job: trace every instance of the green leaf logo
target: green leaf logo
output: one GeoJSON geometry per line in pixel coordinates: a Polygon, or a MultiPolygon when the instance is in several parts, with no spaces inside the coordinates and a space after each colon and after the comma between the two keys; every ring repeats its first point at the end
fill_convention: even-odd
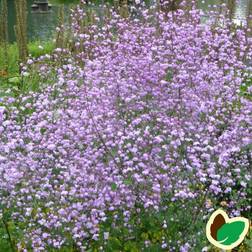
{"type": "Polygon", "coordinates": [[[243,231],[245,227],[245,223],[241,221],[234,221],[236,222],[228,223],[224,224],[217,232],[217,241],[224,245],[230,245],[238,240],[243,231]]]}
{"type": "Polygon", "coordinates": [[[244,239],[249,229],[249,220],[245,218],[241,217],[229,218],[225,212],[223,210],[219,209],[212,214],[207,224],[206,229],[206,235],[209,241],[215,246],[221,249],[226,250],[230,250],[238,246],[244,239]]]}

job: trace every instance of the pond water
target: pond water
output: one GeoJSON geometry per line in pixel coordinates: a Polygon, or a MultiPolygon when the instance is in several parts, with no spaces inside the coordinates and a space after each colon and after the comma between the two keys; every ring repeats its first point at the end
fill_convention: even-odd
{"type": "MultiPolygon", "coordinates": [[[[27,0],[28,14],[28,36],[30,41],[35,40],[47,40],[51,38],[57,24],[57,20],[58,8],[57,6],[53,6],[51,12],[46,14],[38,13],[31,13],[31,6],[34,0],[27,0]]],[[[245,20],[248,15],[252,14],[252,0],[198,0],[198,7],[204,10],[208,10],[212,8],[215,4],[217,6],[223,4],[221,3],[226,3],[231,12],[232,17],[235,21],[240,22],[243,20],[245,20]]],[[[15,42],[15,36],[13,27],[15,23],[15,13],[14,0],[8,0],[8,10],[9,14],[8,16],[9,36],[10,42],[15,42]]]]}
{"type": "MultiPolygon", "coordinates": [[[[30,41],[35,40],[45,40],[49,39],[52,35],[54,31],[57,24],[57,20],[58,8],[55,6],[53,6],[51,12],[47,13],[32,13],[31,8],[32,3],[33,4],[34,0],[27,0],[28,18],[27,17],[28,27],[28,37],[30,41]]],[[[16,0],[8,0],[8,18],[9,38],[10,42],[14,42],[16,40],[14,30],[14,26],[16,21],[15,16],[15,6],[14,1],[16,0]]]]}

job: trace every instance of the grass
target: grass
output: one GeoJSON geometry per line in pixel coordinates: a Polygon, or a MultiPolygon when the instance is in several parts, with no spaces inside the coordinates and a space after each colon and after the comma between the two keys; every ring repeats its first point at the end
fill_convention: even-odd
{"type": "MultiPolygon", "coordinates": [[[[0,47],[0,78],[3,77],[11,77],[19,75],[18,48],[16,43],[12,44],[8,44],[8,58],[7,63],[8,61],[8,66],[5,65],[4,51],[3,47],[0,47]]],[[[53,51],[54,47],[54,45],[53,41],[43,42],[37,41],[33,41],[35,42],[30,42],[28,45],[28,51],[30,56],[36,58],[40,56],[45,54],[49,54],[53,51]]],[[[0,81],[0,85],[1,87],[1,83],[0,81]]]]}
{"type": "MultiPolygon", "coordinates": [[[[20,76],[19,69],[19,65],[18,48],[16,43],[8,45],[8,51],[7,53],[8,57],[6,62],[5,56],[4,48],[0,46],[0,98],[7,95],[10,96],[16,96],[21,92],[25,90],[37,90],[38,82],[38,74],[34,73],[28,77],[22,78],[20,76]],[[7,61],[8,65],[6,66],[7,61]]],[[[43,55],[47,54],[51,54],[55,47],[55,45],[53,41],[42,42],[38,41],[28,43],[28,52],[30,58],[37,58],[43,55]]]]}

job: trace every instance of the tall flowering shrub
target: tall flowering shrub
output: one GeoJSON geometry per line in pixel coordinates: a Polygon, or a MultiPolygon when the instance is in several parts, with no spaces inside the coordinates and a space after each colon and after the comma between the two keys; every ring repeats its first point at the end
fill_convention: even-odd
{"type": "Polygon", "coordinates": [[[103,20],[103,27],[95,23],[87,27],[82,24],[86,14],[80,5],[73,14],[72,30],[74,43],[72,54],[65,49],[56,49],[54,55],[44,57],[62,64],[54,69],[42,59],[41,76],[51,72],[55,73],[57,82],[44,88],[40,92],[7,99],[0,111],[0,196],[2,217],[14,220],[18,231],[22,230],[23,235],[17,245],[21,250],[31,248],[35,251],[47,251],[51,248],[71,247],[83,251],[96,247],[102,251],[111,246],[123,251],[133,251],[131,246],[141,249],[156,244],[160,250],[181,251],[195,251],[197,231],[189,235],[187,226],[179,227],[174,218],[182,210],[182,215],[191,212],[193,217],[185,223],[190,226],[196,225],[198,216],[207,216],[212,204],[225,206],[234,215],[251,211],[249,184],[251,179],[252,101],[241,95],[241,88],[249,73],[248,63],[251,59],[251,49],[252,39],[247,36],[247,28],[234,28],[224,17],[220,26],[213,23],[202,24],[200,12],[196,9],[188,10],[179,9],[175,12],[143,11],[139,17],[123,19],[113,12],[112,18],[103,20]],[[144,217],[160,226],[157,240],[151,236],[151,230],[143,231],[149,225],[143,222],[144,217]],[[111,232],[118,229],[118,238],[112,237],[111,232]],[[128,242],[137,241],[140,236],[143,242],[138,244],[128,242]],[[153,221],[151,216],[159,216],[153,221]]]}

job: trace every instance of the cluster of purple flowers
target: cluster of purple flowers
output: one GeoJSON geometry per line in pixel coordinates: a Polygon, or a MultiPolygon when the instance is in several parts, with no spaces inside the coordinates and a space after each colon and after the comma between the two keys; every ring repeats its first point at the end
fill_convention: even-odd
{"type": "MultiPolygon", "coordinates": [[[[104,19],[102,29],[99,23],[93,23],[89,27],[83,26],[82,21],[85,17],[85,9],[81,5],[72,13],[73,52],[58,48],[54,55],[46,57],[61,63],[56,69],[45,63],[41,68],[41,76],[53,73],[57,81],[45,87],[39,92],[26,94],[19,97],[6,99],[4,108],[0,110],[0,196],[2,216],[10,208],[12,218],[22,224],[25,240],[36,251],[43,251],[49,247],[60,248],[65,245],[70,237],[80,249],[84,250],[93,241],[99,239],[99,224],[107,220],[107,214],[121,210],[124,214],[123,222],[127,223],[138,206],[148,212],[151,208],[158,212],[165,196],[172,202],[201,198],[219,201],[225,201],[229,209],[238,211],[249,210],[251,206],[246,201],[248,185],[251,178],[252,102],[240,94],[240,88],[250,71],[248,64],[252,55],[252,39],[248,35],[249,30],[245,27],[236,28],[223,18],[217,25],[212,22],[202,24],[200,12],[196,9],[165,12],[160,9],[153,14],[153,9],[142,11],[138,18],[122,18],[114,12],[109,19],[104,19]]],[[[20,250],[24,243],[20,242],[20,250]]]]}

